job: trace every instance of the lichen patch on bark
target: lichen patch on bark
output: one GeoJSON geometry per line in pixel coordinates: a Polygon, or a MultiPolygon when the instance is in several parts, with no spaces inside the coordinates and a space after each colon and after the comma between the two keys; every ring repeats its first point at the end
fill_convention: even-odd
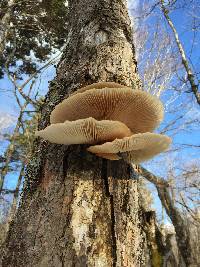
{"type": "Polygon", "coordinates": [[[89,254],[88,259],[88,266],[99,266],[97,267],[111,266],[112,258],[110,245],[108,241],[109,237],[109,226],[106,220],[103,217],[109,207],[109,202],[106,198],[102,199],[103,198],[102,193],[103,188],[101,186],[98,191],[93,180],[81,180],[75,182],[74,196],[73,203],[71,207],[72,216],[70,225],[72,229],[73,237],[74,241],[73,244],[73,248],[75,249],[77,257],[81,257],[82,255],[89,254]],[[102,218],[98,217],[102,209],[102,218]],[[99,206],[103,204],[103,209],[99,206]]]}

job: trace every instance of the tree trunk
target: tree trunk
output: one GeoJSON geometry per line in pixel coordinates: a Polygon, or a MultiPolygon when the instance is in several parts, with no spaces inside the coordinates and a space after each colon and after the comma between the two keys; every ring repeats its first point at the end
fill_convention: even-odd
{"type": "MultiPolygon", "coordinates": [[[[134,177],[130,167],[123,161],[113,162],[102,159],[88,153],[83,145],[65,146],[50,144],[45,141],[36,141],[35,146],[35,152],[27,169],[23,196],[16,216],[11,225],[4,247],[2,261],[2,267],[27,267],[92,266],[106,267],[113,266],[137,267],[143,266],[144,258],[145,235],[142,229],[141,213],[138,194],[138,181],[134,177]]],[[[39,129],[41,129],[48,125],[50,113],[55,105],[62,101],[68,94],[85,85],[100,81],[113,81],[136,88],[140,87],[140,82],[137,76],[130,22],[127,12],[126,1],[120,0],[69,0],[69,10],[68,33],[65,51],[58,67],[56,79],[51,82],[49,92],[42,110],[42,116],[39,129]]]]}

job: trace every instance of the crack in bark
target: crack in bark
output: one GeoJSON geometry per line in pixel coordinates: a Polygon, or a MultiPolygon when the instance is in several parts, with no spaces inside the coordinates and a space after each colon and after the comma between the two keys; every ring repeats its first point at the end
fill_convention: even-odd
{"type": "Polygon", "coordinates": [[[113,196],[110,191],[109,188],[108,171],[108,161],[104,159],[102,159],[102,177],[104,181],[105,189],[105,193],[107,197],[108,197],[110,201],[111,217],[111,226],[112,248],[113,266],[114,267],[118,266],[117,265],[117,241],[116,237],[115,228],[116,223],[115,218],[114,201],[113,196]]]}
{"type": "Polygon", "coordinates": [[[116,267],[117,261],[117,252],[116,254],[117,248],[117,243],[115,229],[115,219],[114,204],[113,195],[110,195],[110,199],[111,213],[111,226],[112,240],[113,244],[112,248],[113,260],[113,267],[116,267]]]}
{"type": "Polygon", "coordinates": [[[102,159],[102,169],[101,174],[102,172],[102,178],[104,181],[105,189],[105,193],[107,197],[110,197],[109,187],[108,178],[107,165],[108,167],[107,161],[106,159],[102,159]]]}
{"type": "MultiPolygon", "coordinates": [[[[66,188],[65,181],[67,174],[69,165],[68,164],[68,156],[67,149],[64,153],[63,162],[63,182],[64,188],[62,197],[64,201],[64,197],[66,192],[66,188]]],[[[69,217],[71,213],[71,209],[72,197],[71,199],[68,205],[69,205],[69,208],[67,214],[65,216],[66,220],[63,226],[63,229],[62,234],[59,239],[59,240],[62,239],[64,243],[64,240],[63,240],[65,236],[67,228],[69,224],[69,217]]],[[[65,266],[65,259],[64,250],[62,250],[61,253],[60,257],[61,265],[63,267],[65,266]]],[[[63,209],[63,204],[62,207],[63,209]]],[[[62,214],[62,211],[61,212],[62,214]]]]}
{"type": "Polygon", "coordinates": [[[36,243],[37,234],[38,234],[40,227],[43,216],[42,212],[41,214],[38,221],[38,225],[34,236],[33,243],[33,249],[35,247],[36,243]]]}
{"type": "Polygon", "coordinates": [[[65,179],[67,174],[68,168],[68,156],[67,149],[64,153],[63,162],[63,182],[65,179]]]}

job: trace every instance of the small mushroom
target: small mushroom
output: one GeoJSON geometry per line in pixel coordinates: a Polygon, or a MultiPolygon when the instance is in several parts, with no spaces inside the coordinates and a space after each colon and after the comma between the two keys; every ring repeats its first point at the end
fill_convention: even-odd
{"type": "Polygon", "coordinates": [[[151,133],[142,133],[136,134],[129,137],[125,137],[122,139],[116,139],[111,142],[107,142],[101,145],[90,146],[87,150],[92,153],[99,155],[106,158],[106,154],[108,153],[110,158],[117,154],[120,158],[121,156],[129,162],[132,162],[136,164],[150,159],[160,153],[166,150],[169,146],[172,140],[167,136],[159,134],[151,133]]]}
{"type": "Polygon", "coordinates": [[[111,120],[120,121],[128,126],[133,133],[140,133],[152,131],[159,125],[163,118],[163,107],[161,102],[155,97],[144,91],[138,90],[133,90],[129,88],[105,88],[100,90],[96,89],[91,89],[82,93],[78,93],[64,100],[62,103],[58,104],[52,112],[50,118],[50,123],[59,123],[68,120],[70,121],[92,117],[98,120],[111,120]]]}
{"type": "Polygon", "coordinates": [[[122,138],[126,136],[130,136],[131,132],[129,128],[124,124],[120,122],[116,121],[112,121],[106,120],[98,121],[90,117],[90,118],[73,121],[66,121],[63,123],[52,124],[43,130],[36,132],[36,136],[39,136],[52,143],[69,145],[72,144],[94,144],[100,142],[111,141],[117,138],[122,138]]]}
{"type": "Polygon", "coordinates": [[[118,83],[112,82],[97,82],[99,83],[94,83],[81,88],[71,94],[71,96],[76,94],[78,93],[82,93],[88,90],[92,89],[96,89],[111,88],[129,88],[126,86],[122,85],[118,83]]]}

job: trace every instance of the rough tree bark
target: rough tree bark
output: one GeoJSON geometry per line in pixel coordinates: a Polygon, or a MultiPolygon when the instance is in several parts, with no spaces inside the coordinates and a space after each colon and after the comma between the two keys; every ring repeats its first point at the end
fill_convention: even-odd
{"type": "MultiPolygon", "coordinates": [[[[85,146],[63,146],[50,144],[45,141],[37,140],[33,157],[27,169],[23,195],[21,203],[15,218],[11,225],[3,250],[2,267],[22,267],[37,266],[41,267],[78,266],[100,266],[104,267],[115,266],[143,266],[144,259],[145,236],[141,218],[142,214],[139,203],[137,178],[135,179],[130,167],[124,161],[112,162],[98,158],[86,152],[85,146]]],[[[57,76],[51,83],[42,112],[42,116],[39,128],[41,129],[48,125],[50,113],[53,107],[78,88],[85,85],[100,81],[113,81],[136,88],[140,88],[140,82],[136,72],[136,64],[132,42],[131,26],[127,11],[125,0],[69,0],[69,9],[68,36],[65,50],[57,70],[57,76]]]]}

